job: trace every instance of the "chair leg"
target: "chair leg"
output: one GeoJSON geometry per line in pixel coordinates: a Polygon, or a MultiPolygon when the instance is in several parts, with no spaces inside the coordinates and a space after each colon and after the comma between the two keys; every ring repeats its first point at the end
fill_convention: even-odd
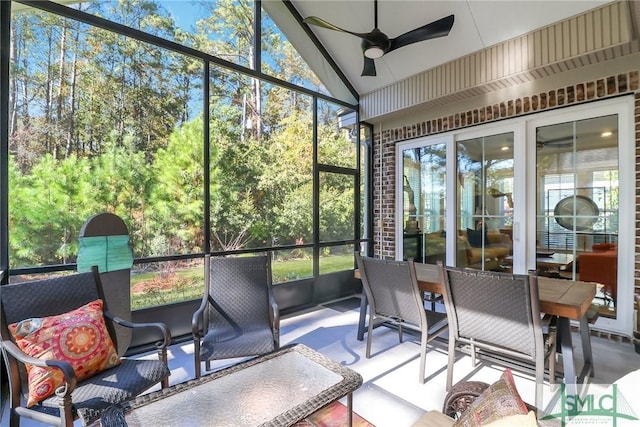
{"type": "Polygon", "coordinates": [[[425,382],[426,359],[427,347],[427,340],[428,338],[426,328],[423,329],[421,336],[421,354],[420,361],[419,382],[423,385],[425,382]]]}
{"type": "Polygon", "coordinates": [[[447,379],[446,382],[446,391],[448,392],[451,390],[452,384],[453,369],[455,361],[455,339],[450,332],[449,338],[448,349],[447,379]]]}
{"type": "Polygon", "coordinates": [[[557,353],[555,344],[554,344],[549,355],[548,363],[549,365],[549,378],[550,390],[555,393],[556,387],[555,375],[556,359],[557,353]]]}
{"type": "MultiPolygon", "coordinates": [[[[167,351],[166,347],[162,347],[157,350],[159,360],[163,362],[164,362],[164,364],[168,366],[168,362],[167,351]]],[[[165,378],[161,380],[161,388],[168,388],[169,386],[169,379],[170,378],[166,377],[165,378]]]]}
{"type": "MultiPolygon", "coordinates": [[[[10,427],[20,427],[20,416],[16,413],[15,408],[21,407],[21,393],[17,391],[13,391],[15,392],[10,392],[9,403],[9,423],[10,427]]],[[[12,368],[7,367],[8,370],[12,368]]],[[[2,398],[6,398],[3,395],[2,398]]]]}
{"type": "Polygon", "coordinates": [[[476,367],[477,360],[476,359],[476,348],[474,344],[472,343],[470,347],[471,351],[471,361],[472,367],[476,367]]]}
{"type": "Polygon", "coordinates": [[[534,402],[535,407],[539,409],[543,408],[543,395],[544,379],[545,361],[543,352],[539,352],[542,354],[536,354],[536,363],[535,372],[536,379],[535,404],[534,402]]]}
{"type": "Polygon", "coordinates": [[[399,341],[399,343],[402,343],[403,341],[403,331],[402,320],[399,320],[398,323],[399,341]]]}
{"type": "Polygon", "coordinates": [[[20,427],[20,416],[12,409],[14,408],[10,408],[9,421],[9,426],[12,427],[20,427]]]}
{"type": "Polygon", "coordinates": [[[201,363],[199,353],[200,355],[200,344],[199,339],[195,339],[194,342],[194,361],[195,375],[195,379],[197,379],[201,377],[201,363]]]}
{"type": "Polygon", "coordinates": [[[543,398],[544,376],[544,365],[540,368],[536,366],[536,382],[535,387],[536,385],[535,396],[535,407],[541,410],[543,403],[543,398]]]}
{"type": "Polygon", "coordinates": [[[366,354],[366,358],[370,358],[371,356],[371,344],[373,332],[373,327],[374,321],[372,312],[370,310],[369,316],[369,320],[367,336],[366,354]]]}
{"type": "Polygon", "coordinates": [[[60,421],[60,427],[73,427],[74,423],[74,419],[72,409],[72,405],[71,394],[59,397],[59,408],[61,420],[60,421]]]}

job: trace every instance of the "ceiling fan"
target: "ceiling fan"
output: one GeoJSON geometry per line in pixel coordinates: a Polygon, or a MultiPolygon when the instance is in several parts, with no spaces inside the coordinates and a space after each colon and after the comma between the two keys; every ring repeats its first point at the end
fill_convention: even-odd
{"type": "Polygon", "coordinates": [[[376,76],[376,72],[374,60],[394,50],[410,44],[431,39],[447,36],[452,28],[454,21],[454,15],[451,15],[405,33],[397,37],[390,39],[388,36],[378,29],[378,0],[374,0],[374,29],[368,33],[358,33],[343,29],[314,16],[306,17],[302,22],[333,30],[347,33],[362,38],[361,46],[364,57],[364,66],[361,76],[376,76]]]}

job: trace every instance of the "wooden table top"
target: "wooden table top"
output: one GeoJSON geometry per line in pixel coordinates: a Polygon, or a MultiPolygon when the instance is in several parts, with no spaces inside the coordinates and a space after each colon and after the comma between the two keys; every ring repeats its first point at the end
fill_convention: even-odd
{"type": "MultiPolygon", "coordinates": [[[[541,312],[575,320],[581,319],[587,312],[596,293],[596,283],[549,278],[540,276],[538,280],[541,312]]],[[[443,286],[440,280],[438,266],[430,264],[415,263],[416,273],[420,290],[439,294],[443,294],[443,286]]],[[[360,273],[356,268],[355,277],[360,278],[360,273]]]]}

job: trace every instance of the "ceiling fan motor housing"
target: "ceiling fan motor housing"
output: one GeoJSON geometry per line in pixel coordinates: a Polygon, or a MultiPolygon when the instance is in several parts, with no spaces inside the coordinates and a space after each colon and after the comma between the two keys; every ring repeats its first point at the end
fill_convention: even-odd
{"type": "Polygon", "coordinates": [[[366,38],[361,38],[361,44],[362,50],[365,56],[369,58],[374,59],[379,58],[389,51],[391,43],[388,37],[382,32],[376,28],[369,33],[366,38]]]}

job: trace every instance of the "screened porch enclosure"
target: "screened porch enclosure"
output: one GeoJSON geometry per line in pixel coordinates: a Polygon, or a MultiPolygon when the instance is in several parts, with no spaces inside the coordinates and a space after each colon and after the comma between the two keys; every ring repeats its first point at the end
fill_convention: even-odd
{"type": "MultiPolygon", "coordinates": [[[[0,4],[3,27],[2,51],[12,52],[7,73],[7,121],[2,121],[4,142],[2,208],[7,214],[8,229],[0,244],[3,283],[69,273],[75,269],[82,244],[79,240],[81,225],[94,214],[110,211],[123,219],[131,233],[128,242],[134,257],[131,273],[131,296],[135,320],[168,319],[175,338],[190,333],[189,316],[203,292],[203,254],[243,256],[268,251],[273,255],[274,291],[284,314],[360,291],[360,283],[353,278],[354,254],[368,234],[364,224],[365,188],[371,129],[358,123],[358,95],[320,51],[298,53],[288,37],[300,38],[300,18],[290,5],[246,1],[186,2],[153,1],[146,4],[108,1],[74,2],[9,2],[0,4]],[[326,65],[316,74],[304,57],[326,65]]],[[[134,345],[146,345],[146,337],[133,337],[134,345]]]]}

